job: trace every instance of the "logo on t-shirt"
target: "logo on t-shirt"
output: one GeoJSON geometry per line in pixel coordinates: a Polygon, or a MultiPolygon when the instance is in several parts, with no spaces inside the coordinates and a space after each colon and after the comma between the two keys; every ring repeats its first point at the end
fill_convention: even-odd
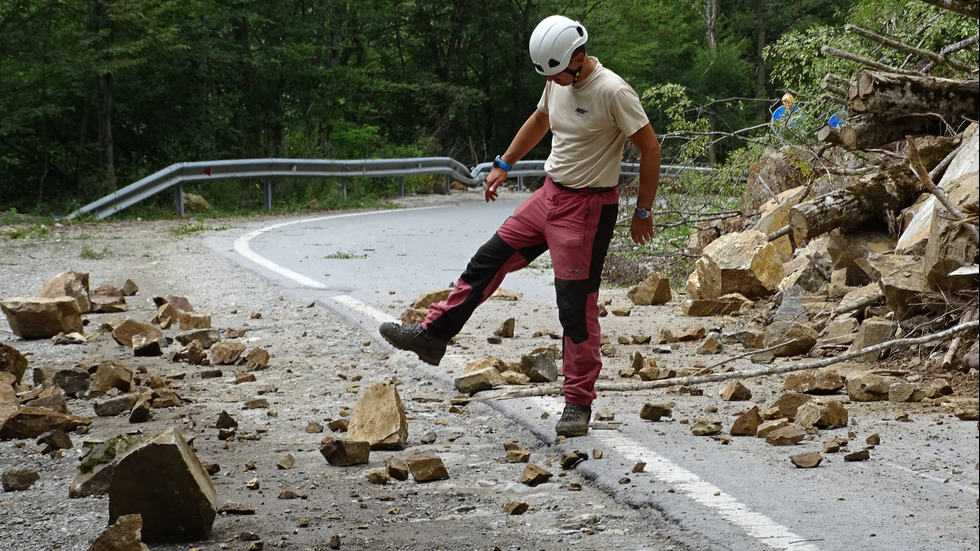
{"type": "Polygon", "coordinates": [[[584,117],[589,112],[585,109],[580,107],[576,108],[575,112],[577,116],[584,117]]]}

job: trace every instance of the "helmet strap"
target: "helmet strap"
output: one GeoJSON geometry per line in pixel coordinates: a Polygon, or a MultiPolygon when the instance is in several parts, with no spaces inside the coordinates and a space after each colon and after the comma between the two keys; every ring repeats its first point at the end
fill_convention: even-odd
{"type": "Polygon", "coordinates": [[[575,70],[566,67],[563,71],[572,75],[573,77],[573,85],[579,81],[584,64],[575,70]]]}

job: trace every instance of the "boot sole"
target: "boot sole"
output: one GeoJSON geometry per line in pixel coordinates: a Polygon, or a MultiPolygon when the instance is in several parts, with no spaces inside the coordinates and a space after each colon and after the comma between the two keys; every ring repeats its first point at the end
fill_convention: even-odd
{"type": "Polygon", "coordinates": [[[441,360],[441,356],[438,360],[432,357],[411,349],[409,348],[404,348],[389,338],[388,336],[381,333],[382,337],[390,344],[394,347],[398,349],[407,351],[415,353],[422,361],[426,363],[434,366],[438,366],[441,360]]]}

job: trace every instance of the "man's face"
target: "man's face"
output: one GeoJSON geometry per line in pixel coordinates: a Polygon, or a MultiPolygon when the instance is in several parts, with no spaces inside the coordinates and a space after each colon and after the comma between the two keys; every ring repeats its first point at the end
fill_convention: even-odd
{"type": "Polygon", "coordinates": [[[569,64],[568,69],[547,77],[547,80],[561,86],[568,86],[575,83],[575,76],[567,70],[575,71],[581,70],[584,64],[585,56],[584,54],[578,54],[572,58],[569,64]]]}

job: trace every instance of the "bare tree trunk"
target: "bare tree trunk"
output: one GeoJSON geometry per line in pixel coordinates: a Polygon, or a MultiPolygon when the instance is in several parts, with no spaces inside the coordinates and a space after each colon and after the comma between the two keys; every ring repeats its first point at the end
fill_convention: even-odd
{"type": "MultiPolygon", "coordinates": [[[[764,19],[764,0],[755,0],[756,30],[756,66],[757,80],[756,95],[760,98],[767,97],[768,93],[767,88],[768,78],[764,53],[766,42],[766,31],[764,19]]],[[[759,103],[758,110],[758,116],[759,120],[769,120],[769,114],[767,106],[763,103],[759,103]]]]}
{"type": "Polygon", "coordinates": [[[115,183],[114,162],[114,144],[112,132],[112,114],[113,110],[112,73],[104,73],[98,77],[99,103],[99,135],[101,154],[101,163],[106,175],[107,182],[114,188],[115,183]]]}
{"type": "MultiPolygon", "coordinates": [[[[705,9],[706,35],[709,47],[713,56],[717,54],[717,47],[716,28],[719,0],[705,0],[705,9]]],[[[709,166],[714,167],[717,161],[715,144],[715,140],[711,139],[708,144],[708,160],[709,166]]],[[[717,130],[717,116],[713,106],[709,116],[709,129],[713,136],[717,130]]]]}
{"type": "Polygon", "coordinates": [[[870,113],[892,115],[904,115],[924,113],[940,113],[946,116],[976,118],[979,106],[978,97],[980,90],[980,81],[905,75],[862,69],[857,72],[855,86],[851,87],[849,93],[852,110],[857,113],[870,113]]]}
{"type": "Polygon", "coordinates": [[[801,239],[811,239],[838,227],[844,231],[858,226],[867,220],[883,215],[887,211],[896,211],[913,202],[925,189],[921,182],[906,170],[900,171],[882,171],[857,183],[799,204],[791,208],[788,213],[788,219],[794,235],[801,239]]]}
{"type": "Polygon", "coordinates": [[[942,135],[947,127],[938,116],[920,115],[922,116],[890,117],[879,117],[854,123],[839,129],[840,142],[847,148],[851,150],[866,150],[903,139],[906,135],[942,135]]]}

